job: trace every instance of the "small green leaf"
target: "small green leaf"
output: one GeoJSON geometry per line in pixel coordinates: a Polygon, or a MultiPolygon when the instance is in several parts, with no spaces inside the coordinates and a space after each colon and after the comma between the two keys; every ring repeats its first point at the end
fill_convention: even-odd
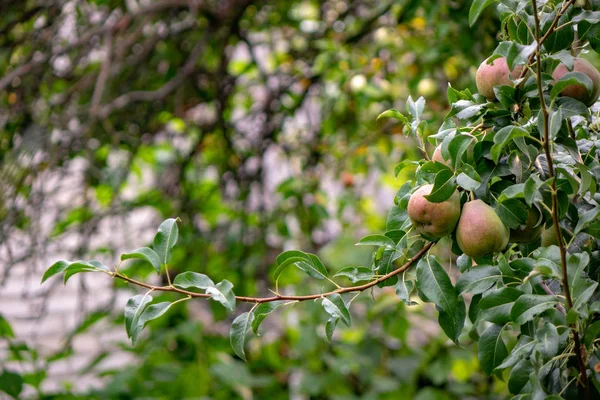
{"type": "Polygon", "coordinates": [[[520,325],[532,320],[536,316],[557,305],[559,302],[555,296],[549,295],[530,295],[526,294],[519,297],[515,302],[511,310],[511,319],[520,325]]]}
{"type": "Polygon", "coordinates": [[[420,165],[420,163],[416,161],[410,160],[403,160],[403,161],[396,165],[394,171],[394,176],[397,178],[400,172],[405,168],[411,166],[416,166],[420,165]]]}
{"type": "Polygon", "coordinates": [[[274,274],[274,279],[278,280],[282,272],[289,266],[293,265],[315,279],[324,279],[329,275],[326,269],[320,261],[315,255],[295,250],[291,250],[283,253],[278,256],[277,259],[278,266],[274,274]]]}
{"type": "Polygon", "coordinates": [[[522,359],[513,368],[510,373],[508,384],[508,388],[511,394],[519,394],[524,387],[529,382],[531,373],[535,371],[531,361],[526,359],[522,359]]]}
{"type": "Polygon", "coordinates": [[[99,261],[95,260],[87,261],[78,260],[70,263],[64,272],[64,283],[66,283],[70,277],[76,274],[83,272],[110,272],[109,268],[107,267],[99,261]]]}
{"type": "Polygon", "coordinates": [[[455,308],[449,312],[447,312],[439,308],[438,322],[444,332],[454,343],[458,344],[458,340],[464,326],[466,318],[466,307],[463,298],[459,296],[457,299],[455,308]]]}
{"type": "Polygon", "coordinates": [[[246,312],[236,317],[231,326],[230,331],[230,343],[236,355],[245,361],[246,361],[246,358],[244,349],[245,341],[247,333],[251,326],[254,319],[254,313],[246,312]]]}
{"type": "Polygon", "coordinates": [[[400,279],[395,289],[398,297],[401,301],[410,306],[418,304],[415,302],[410,300],[410,296],[415,286],[413,281],[408,280],[400,279]]]}
{"type": "Polygon", "coordinates": [[[133,321],[131,328],[131,338],[134,345],[137,341],[139,335],[148,322],[157,318],[161,316],[168,311],[172,303],[168,302],[160,302],[162,303],[152,304],[145,308],[143,312],[138,319],[133,321]]]}
{"type": "Polygon", "coordinates": [[[489,266],[477,266],[467,272],[462,274],[456,283],[456,289],[459,295],[466,292],[473,294],[480,294],[488,290],[493,285],[499,281],[503,276],[497,267],[489,266]]]}
{"type": "Polygon", "coordinates": [[[543,327],[536,331],[536,337],[539,342],[536,347],[545,358],[549,359],[557,355],[559,348],[559,336],[558,332],[556,328],[553,324],[546,322],[543,327]]]}
{"type": "Polygon", "coordinates": [[[480,315],[482,319],[496,324],[503,325],[511,321],[511,310],[516,300],[524,293],[514,288],[506,287],[488,292],[485,297],[483,297],[479,304],[481,311],[480,315]]]}
{"type": "Polygon", "coordinates": [[[477,172],[472,166],[468,164],[464,164],[461,168],[462,172],[460,172],[456,179],[457,184],[466,190],[473,191],[478,189],[481,185],[481,178],[477,172]]]}
{"type": "Polygon", "coordinates": [[[258,335],[258,329],[264,319],[273,312],[285,304],[283,301],[273,301],[275,302],[262,303],[254,310],[253,315],[254,313],[254,318],[252,322],[252,328],[254,333],[258,335]]]}
{"type": "Polygon", "coordinates": [[[22,391],[23,387],[23,379],[20,375],[9,370],[5,368],[0,376],[0,392],[3,392],[16,399],[18,399],[22,391]]]}
{"type": "Polygon", "coordinates": [[[351,326],[351,317],[348,309],[342,298],[339,294],[335,293],[328,297],[323,298],[322,305],[326,312],[333,318],[338,318],[342,320],[346,326],[351,326]]]}
{"type": "Polygon", "coordinates": [[[180,288],[184,289],[193,288],[204,290],[210,287],[215,287],[214,282],[206,275],[190,271],[186,271],[177,275],[173,281],[173,285],[180,288]]]}
{"type": "Polygon", "coordinates": [[[574,85],[577,86],[582,86],[586,89],[588,93],[592,93],[594,85],[591,79],[586,74],[579,72],[568,72],[559,79],[554,85],[550,93],[552,99],[556,98],[560,93],[560,92],[568,86],[574,85]]]}
{"type": "Polygon", "coordinates": [[[374,279],[374,275],[372,270],[370,268],[362,266],[349,266],[342,269],[335,274],[333,278],[342,276],[348,278],[352,283],[356,283],[362,281],[369,281],[374,279]]]}
{"type": "Polygon", "coordinates": [[[385,247],[395,248],[395,242],[387,236],[374,234],[376,235],[369,235],[364,237],[356,244],[357,246],[366,245],[371,245],[385,247]]]}
{"type": "Polygon", "coordinates": [[[513,126],[508,126],[501,129],[495,133],[494,138],[494,144],[491,149],[490,153],[494,162],[498,163],[502,150],[513,140],[518,137],[524,137],[529,136],[529,133],[521,127],[513,126]]]}
{"type": "Polygon", "coordinates": [[[504,327],[497,325],[490,325],[483,333],[479,341],[479,347],[478,356],[481,367],[487,375],[491,375],[496,367],[501,364],[504,359],[509,355],[505,344],[501,336],[504,327]]]}
{"type": "Polygon", "coordinates": [[[158,272],[160,272],[161,266],[161,261],[157,253],[153,249],[146,247],[142,247],[131,252],[127,253],[121,255],[121,260],[134,259],[139,259],[148,261],[158,272]]]}
{"type": "Polygon", "coordinates": [[[220,282],[213,287],[206,287],[206,293],[211,295],[213,300],[220,302],[225,308],[231,312],[233,312],[235,308],[236,301],[234,292],[232,290],[233,284],[227,280],[222,280],[224,281],[220,282]]]}
{"type": "Polygon", "coordinates": [[[455,312],[457,300],[457,294],[446,272],[434,256],[427,256],[420,259],[417,265],[416,273],[417,275],[417,284],[419,289],[426,297],[429,301],[434,303],[440,308],[450,314],[455,312]]]}
{"type": "Polygon", "coordinates": [[[56,262],[50,267],[46,270],[43,276],[41,283],[42,284],[48,279],[53,276],[60,273],[64,272],[69,265],[70,263],[69,261],[61,260],[56,262]]]}
{"type": "Polygon", "coordinates": [[[0,338],[14,338],[14,333],[11,326],[7,320],[0,313],[0,338]]]}
{"type": "Polygon", "coordinates": [[[395,109],[389,109],[379,114],[376,120],[378,120],[384,118],[391,118],[399,120],[402,124],[406,125],[410,123],[407,117],[405,116],[399,111],[395,109]]]}
{"type": "Polygon", "coordinates": [[[587,211],[586,211],[579,216],[579,219],[575,229],[574,233],[577,234],[583,230],[588,224],[592,222],[597,221],[600,214],[600,206],[597,206],[587,211]]]}
{"type": "Polygon", "coordinates": [[[166,264],[170,261],[172,253],[172,249],[177,241],[178,237],[178,233],[177,220],[173,218],[169,218],[160,225],[156,235],[155,235],[153,243],[153,248],[159,257],[161,263],[166,264]]]}
{"type": "Polygon", "coordinates": [[[497,204],[496,211],[502,222],[510,228],[515,229],[519,227],[519,225],[526,223],[528,216],[529,211],[526,206],[520,200],[516,199],[508,199],[504,201],[497,204]]]}
{"type": "Polygon", "coordinates": [[[524,335],[519,338],[519,340],[508,356],[504,360],[501,364],[496,367],[496,370],[501,370],[507,368],[513,367],[519,361],[528,357],[538,342],[538,340],[533,340],[528,336],[524,335]]]}
{"type": "Polygon", "coordinates": [[[437,173],[435,178],[433,187],[429,195],[424,196],[428,201],[436,203],[445,201],[449,199],[455,191],[457,186],[453,176],[453,172],[448,169],[444,169],[437,173]]]}
{"type": "Polygon", "coordinates": [[[325,328],[326,336],[329,342],[333,341],[332,340],[333,334],[337,325],[339,318],[336,318],[332,317],[327,320],[325,328]]]}
{"type": "Polygon", "coordinates": [[[131,337],[133,322],[138,320],[146,305],[152,301],[152,297],[147,294],[145,295],[137,295],[130,298],[127,303],[124,310],[126,332],[128,337],[131,337]]]}

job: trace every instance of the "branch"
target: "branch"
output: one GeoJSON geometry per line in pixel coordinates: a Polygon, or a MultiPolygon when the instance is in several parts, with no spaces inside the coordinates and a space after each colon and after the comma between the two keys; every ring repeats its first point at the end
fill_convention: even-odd
{"type": "MultiPolygon", "coordinates": [[[[407,270],[427,252],[435,243],[429,242],[414,256],[407,261],[404,265],[393,271],[363,285],[351,287],[344,287],[328,292],[320,294],[293,296],[295,295],[277,295],[269,297],[256,297],[236,296],[237,301],[256,303],[266,303],[280,300],[295,301],[305,301],[328,297],[334,294],[339,294],[353,292],[361,292],[375,286],[380,283],[407,270]]],[[[173,292],[183,294],[187,296],[199,298],[211,298],[211,294],[193,292],[185,290],[172,286],[155,286],[129,278],[116,271],[107,273],[112,276],[123,280],[138,286],[146,288],[154,291],[173,292]]]]}
{"type": "MultiPolygon", "coordinates": [[[[537,47],[539,51],[543,43],[547,40],[549,36],[557,30],[556,27],[558,22],[560,18],[567,10],[576,0],[569,0],[564,2],[561,8],[557,13],[548,30],[539,40],[537,47]]],[[[536,51],[531,54],[528,59],[527,65],[532,65],[535,57],[538,52],[536,51]]],[[[518,79],[522,79],[526,74],[529,68],[523,68],[520,75],[518,79]]],[[[536,29],[536,38],[539,38],[539,17],[538,19],[536,29]]],[[[534,0],[534,14],[537,16],[536,2],[534,0]]],[[[539,56],[538,59],[539,62],[539,56]]]]}
{"type": "MultiPolygon", "coordinates": [[[[571,296],[568,279],[566,252],[565,245],[560,226],[558,204],[558,199],[555,174],[551,149],[551,141],[549,135],[549,114],[544,96],[542,82],[541,48],[542,40],[539,40],[535,52],[531,55],[536,57],[537,61],[536,77],[544,127],[542,142],[548,165],[548,173],[549,177],[552,181],[551,187],[552,209],[551,214],[560,252],[562,272],[562,280],[567,307],[567,313],[573,306],[573,302],[571,296]]],[[[585,398],[590,400],[590,392],[585,363],[583,359],[582,352],[586,348],[581,346],[577,325],[573,323],[570,326],[573,333],[576,357],[579,370],[579,378],[584,388],[585,398]]],[[[537,8],[537,0],[532,0],[534,10],[535,30],[536,39],[540,37],[540,23],[537,8]]],[[[575,0],[570,0],[564,4],[560,11],[564,12],[575,0]]],[[[559,14],[558,12],[553,24],[558,20],[559,14]]]]}
{"type": "Polygon", "coordinates": [[[87,43],[94,37],[127,25],[131,19],[144,15],[158,12],[164,9],[173,8],[190,7],[196,9],[200,8],[198,2],[193,0],[163,0],[151,4],[135,12],[124,15],[113,23],[90,29],[86,32],[76,41],[68,45],[57,48],[50,52],[35,55],[27,62],[17,67],[0,79],[0,91],[5,89],[16,77],[20,77],[28,73],[34,68],[42,65],[49,61],[51,58],[59,56],[87,43]]]}
{"type": "Polygon", "coordinates": [[[106,53],[105,58],[98,76],[94,90],[91,102],[91,111],[92,115],[96,114],[96,113],[101,102],[102,97],[108,76],[110,72],[111,55],[112,49],[112,33],[110,30],[105,33],[105,49],[106,53]]]}
{"type": "Polygon", "coordinates": [[[163,99],[184,83],[186,79],[196,71],[196,61],[201,54],[204,46],[204,41],[198,41],[192,50],[188,59],[185,64],[181,67],[176,76],[159,88],[151,91],[133,91],[122,95],[118,97],[110,103],[100,107],[96,110],[91,110],[94,115],[99,118],[105,118],[115,111],[126,107],[133,102],[142,101],[153,101],[163,99]]]}

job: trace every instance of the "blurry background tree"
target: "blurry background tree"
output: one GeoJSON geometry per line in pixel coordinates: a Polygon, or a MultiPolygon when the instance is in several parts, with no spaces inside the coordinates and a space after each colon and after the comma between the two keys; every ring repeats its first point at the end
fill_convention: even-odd
{"type": "MultiPolygon", "coordinates": [[[[417,157],[415,145],[388,125],[374,121],[378,114],[412,94],[426,96],[433,124],[444,115],[446,85],[473,88],[475,66],[495,47],[499,23],[489,9],[474,28],[467,27],[468,0],[329,1],[173,0],[29,0],[0,3],[0,291],[11,284],[11,275],[20,268],[35,283],[51,259],[97,257],[111,264],[132,238],[140,247],[140,231],[153,232],[159,221],[172,215],[181,218],[179,243],[172,262],[234,283],[237,295],[265,294],[275,256],[291,246],[318,253],[332,269],[368,263],[370,253],[351,248],[359,236],[382,227],[394,192],[406,177],[395,181],[390,169],[402,157],[417,157]],[[58,239],[71,246],[55,247],[58,239]]],[[[123,343],[121,351],[133,353],[139,362],[109,370],[100,367],[105,350],[76,373],[103,375],[103,387],[84,397],[242,398],[361,398],[493,398],[504,392],[481,374],[474,353],[453,346],[428,323],[428,308],[405,308],[392,293],[382,292],[376,305],[364,296],[362,317],[352,328],[340,329],[332,346],[317,331],[323,317],[309,306],[288,310],[275,333],[251,342],[248,365],[232,357],[226,332],[231,318],[220,308],[189,302],[151,325],[152,334],[135,348],[123,343]]],[[[47,371],[53,362],[73,356],[71,339],[104,319],[121,324],[122,299],[111,295],[108,300],[88,309],[58,352],[38,351],[36,342],[23,341],[0,316],[5,365],[21,365],[1,370],[0,390],[16,397],[35,388],[40,396],[49,390],[47,371]]],[[[30,318],[44,318],[46,301],[57,283],[47,291],[28,286],[19,300],[37,305],[30,318]]],[[[90,282],[80,279],[78,288],[82,305],[105,289],[89,289],[90,282]]],[[[143,275],[149,271],[131,262],[124,272],[143,275]]],[[[300,285],[303,276],[291,274],[284,284],[300,285]]],[[[67,384],[58,391],[69,394],[74,386],[67,384]]],[[[78,394],[89,388],[74,385],[78,394]]],[[[10,311],[0,304],[0,315],[10,311]]]]}

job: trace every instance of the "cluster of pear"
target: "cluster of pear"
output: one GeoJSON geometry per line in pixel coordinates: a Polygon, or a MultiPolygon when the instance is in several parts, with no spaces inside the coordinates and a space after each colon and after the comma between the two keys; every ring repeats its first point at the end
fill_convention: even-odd
{"type": "MultiPolygon", "coordinates": [[[[527,221],[515,229],[510,229],[505,225],[492,207],[479,199],[470,200],[461,207],[460,193],[456,191],[446,201],[435,203],[426,199],[434,185],[428,184],[417,189],[409,199],[407,211],[415,229],[424,237],[431,240],[436,240],[455,232],[456,242],[464,254],[474,258],[480,257],[504,250],[509,243],[531,243],[542,236],[542,245],[555,244],[554,229],[543,230],[542,214],[535,207],[530,209],[527,221]]],[[[499,57],[488,63],[488,59],[482,62],[476,74],[476,82],[479,93],[492,102],[495,98],[494,87],[500,85],[511,85],[521,74],[523,66],[517,66],[511,72],[505,58],[499,57]]],[[[573,67],[571,71],[562,63],[553,70],[552,77],[556,81],[569,72],[579,72],[588,76],[593,83],[591,92],[585,85],[572,84],[561,90],[561,95],[575,98],[590,107],[600,97],[600,72],[585,59],[575,58],[573,67]]],[[[441,146],[437,146],[431,160],[449,165],[449,162],[442,157],[441,146]]]]}
{"type": "Polygon", "coordinates": [[[461,207],[460,193],[456,190],[450,198],[442,202],[431,202],[426,198],[431,192],[433,185],[427,184],[418,188],[411,196],[408,203],[407,211],[416,231],[428,240],[436,240],[455,232],[457,244],[463,253],[474,258],[480,257],[504,250],[509,242],[514,243],[529,243],[535,241],[541,236],[544,225],[541,220],[542,216],[536,208],[531,208],[526,222],[515,229],[510,229],[505,225],[492,207],[479,199],[468,201],[461,207]]]}
{"type": "MultiPolygon", "coordinates": [[[[580,58],[575,58],[572,70],[569,70],[565,64],[561,63],[553,70],[552,77],[555,82],[570,72],[579,72],[584,74],[591,79],[593,86],[591,92],[583,84],[572,84],[566,87],[561,91],[561,95],[570,97],[578,100],[584,103],[588,107],[594,104],[600,96],[600,73],[591,63],[584,59],[580,58]]],[[[494,87],[498,85],[512,85],[512,81],[520,77],[524,66],[516,66],[511,72],[504,56],[488,62],[489,59],[484,60],[479,67],[476,74],[476,84],[479,92],[487,99],[491,101],[495,100],[494,87]]]]}

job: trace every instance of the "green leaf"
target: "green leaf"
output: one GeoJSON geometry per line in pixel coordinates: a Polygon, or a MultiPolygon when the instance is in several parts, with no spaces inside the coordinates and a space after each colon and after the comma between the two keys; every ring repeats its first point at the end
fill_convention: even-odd
{"type": "Polygon", "coordinates": [[[64,272],[65,269],[69,266],[70,262],[65,260],[61,260],[56,262],[50,267],[46,270],[43,276],[41,283],[42,284],[48,279],[53,276],[60,273],[64,272]]]}
{"type": "MultiPolygon", "coordinates": [[[[469,134],[457,134],[452,138],[448,144],[448,154],[451,158],[453,167],[457,169],[460,164],[460,162],[464,154],[467,150],[471,143],[476,142],[476,138],[469,134]]],[[[468,164],[462,164],[467,168],[471,165],[468,164]]]]}
{"type": "Polygon", "coordinates": [[[70,263],[64,272],[64,283],[66,283],[70,277],[76,274],[83,272],[110,272],[109,268],[107,267],[99,261],[95,260],[87,261],[78,260],[70,263]]]}
{"type": "Polygon", "coordinates": [[[441,309],[450,314],[455,312],[457,301],[457,294],[446,272],[434,256],[428,256],[420,259],[417,265],[416,273],[417,275],[417,284],[419,289],[426,297],[429,301],[435,303],[441,309]]]}
{"type": "Polygon", "coordinates": [[[538,340],[533,340],[530,336],[522,335],[519,340],[515,346],[501,364],[496,367],[496,370],[500,370],[512,367],[519,362],[519,361],[528,357],[538,342],[538,340]]]}
{"type": "Polygon", "coordinates": [[[583,230],[588,224],[592,222],[597,221],[600,214],[600,206],[597,206],[587,211],[586,211],[580,215],[574,233],[577,234],[583,230]]]}
{"type": "Polygon", "coordinates": [[[161,261],[157,253],[153,249],[146,247],[142,247],[131,252],[127,253],[121,255],[121,260],[134,259],[139,259],[147,261],[159,272],[161,268],[161,261]]]}
{"type": "Polygon", "coordinates": [[[519,227],[519,225],[526,223],[528,216],[529,211],[527,208],[527,206],[517,199],[508,199],[504,201],[497,204],[496,211],[502,222],[510,228],[515,229],[519,227]]]}
{"type": "Polygon", "coordinates": [[[474,0],[470,7],[469,14],[469,25],[472,26],[476,21],[479,17],[483,10],[493,3],[498,0],[474,0]]]}
{"type": "Polygon", "coordinates": [[[327,297],[323,298],[322,305],[326,312],[333,318],[338,318],[342,320],[347,326],[351,326],[351,317],[348,309],[342,298],[339,294],[335,293],[327,297]]]}
{"type": "Polygon", "coordinates": [[[173,218],[169,218],[160,225],[153,242],[153,248],[159,257],[161,263],[166,264],[170,261],[172,253],[172,249],[177,241],[178,237],[178,231],[177,220],[173,218]]]}
{"type": "Polygon", "coordinates": [[[506,287],[489,292],[478,304],[481,310],[480,315],[482,319],[496,324],[503,325],[511,321],[511,310],[515,302],[520,296],[524,294],[523,292],[514,288],[506,287]]]}
{"type": "Polygon", "coordinates": [[[0,376],[0,392],[3,392],[16,399],[18,399],[21,392],[23,388],[23,379],[20,375],[9,370],[5,368],[0,376]]]}
{"type": "Polygon", "coordinates": [[[220,282],[213,287],[206,288],[206,293],[211,295],[212,299],[222,304],[225,308],[231,312],[234,310],[236,301],[234,292],[232,290],[233,284],[227,280],[222,280],[224,281],[220,282]]]}
{"type": "Polygon", "coordinates": [[[529,133],[521,127],[513,126],[508,126],[501,129],[495,133],[494,138],[494,144],[491,149],[490,153],[494,162],[498,163],[502,150],[513,140],[518,137],[524,137],[529,136],[529,133]]]}
{"type": "Polygon", "coordinates": [[[511,319],[520,325],[532,320],[533,318],[547,310],[552,308],[559,303],[556,297],[551,295],[530,295],[526,294],[519,297],[515,302],[511,310],[511,319]]]}
{"type": "Polygon", "coordinates": [[[146,305],[152,301],[152,297],[148,294],[143,295],[137,295],[130,298],[126,304],[124,312],[126,332],[129,339],[131,336],[133,322],[138,320],[146,305]]]}
{"type": "Polygon", "coordinates": [[[420,163],[416,161],[410,160],[403,160],[403,161],[396,165],[394,171],[394,176],[397,178],[400,172],[405,168],[411,166],[416,166],[420,165],[420,163]]]}
{"type": "Polygon", "coordinates": [[[554,85],[550,93],[551,98],[554,99],[559,95],[562,90],[571,85],[584,86],[588,93],[593,93],[593,83],[591,79],[586,74],[579,72],[568,72],[559,79],[554,85]]]}
{"type": "Polygon", "coordinates": [[[459,295],[466,292],[474,294],[480,294],[488,290],[493,285],[499,281],[502,277],[500,270],[496,267],[490,266],[477,266],[467,272],[462,274],[456,283],[456,289],[459,295]]]}
{"type": "Polygon", "coordinates": [[[597,321],[588,326],[587,330],[585,332],[584,341],[587,348],[591,347],[595,340],[597,340],[600,336],[600,321],[597,321]]]}
{"type": "Polygon", "coordinates": [[[255,309],[253,313],[254,317],[252,324],[252,328],[254,333],[258,335],[258,329],[264,319],[273,312],[285,304],[283,301],[273,301],[275,302],[262,303],[255,309]]]}
{"type": "Polygon", "coordinates": [[[364,237],[356,244],[357,246],[366,245],[370,245],[386,247],[395,248],[395,242],[390,238],[388,236],[375,234],[376,235],[369,235],[364,237]]]}
{"type": "Polygon", "coordinates": [[[428,201],[436,203],[445,201],[450,198],[455,191],[457,186],[453,177],[453,172],[448,169],[444,169],[437,173],[435,178],[433,187],[429,195],[424,196],[428,201]]]}
{"type": "Polygon", "coordinates": [[[487,375],[491,375],[496,367],[501,364],[504,359],[509,355],[505,344],[501,336],[504,326],[494,325],[490,325],[483,333],[479,341],[478,359],[482,368],[487,375]]]}
{"type": "Polygon", "coordinates": [[[337,325],[339,318],[330,317],[326,323],[325,329],[326,333],[326,336],[329,342],[333,341],[332,340],[333,334],[337,325]]]}
{"type": "Polygon", "coordinates": [[[534,368],[530,360],[523,359],[519,361],[511,371],[509,376],[508,387],[510,393],[514,394],[518,394],[525,386],[529,381],[531,372],[534,372],[534,368]]]}
{"type": "Polygon", "coordinates": [[[274,279],[278,280],[281,274],[288,266],[293,265],[315,279],[324,279],[328,276],[328,272],[320,261],[315,255],[295,250],[291,250],[283,253],[278,256],[277,259],[278,266],[274,274],[274,279]]]}
{"type": "Polygon", "coordinates": [[[466,315],[466,308],[465,303],[462,297],[458,297],[455,308],[451,312],[447,312],[438,308],[439,315],[438,318],[438,323],[446,335],[454,342],[458,345],[458,340],[464,326],[466,315]]]}
{"type": "Polygon", "coordinates": [[[376,120],[378,120],[384,118],[391,118],[399,120],[402,124],[407,125],[409,124],[409,119],[405,116],[399,111],[395,109],[389,109],[379,114],[376,120]]]}
{"type": "Polygon", "coordinates": [[[477,172],[472,166],[468,164],[464,164],[461,168],[463,170],[459,174],[456,179],[457,184],[466,190],[474,190],[478,189],[481,185],[481,178],[477,172]]]}
{"type": "Polygon", "coordinates": [[[556,328],[553,324],[546,322],[543,327],[536,331],[536,337],[539,342],[536,347],[545,358],[549,359],[557,355],[559,348],[559,336],[558,332],[556,328]]]}
{"type": "Polygon", "coordinates": [[[250,312],[246,312],[236,317],[231,326],[230,331],[230,341],[232,348],[237,356],[246,361],[246,358],[244,349],[245,341],[247,333],[251,326],[254,319],[254,314],[250,312]]]}
{"type": "Polygon", "coordinates": [[[14,338],[14,333],[11,326],[7,320],[0,313],[0,338],[14,338]]]}
{"type": "Polygon", "coordinates": [[[193,288],[204,290],[210,287],[214,287],[215,285],[213,281],[206,275],[190,271],[186,271],[177,275],[173,281],[173,285],[180,288],[184,289],[193,288]]]}
{"type": "Polygon", "coordinates": [[[424,110],[425,103],[425,99],[423,97],[419,97],[416,102],[413,100],[411,96],[409,96],[406,104],[407,110],[413,117],[416,121],[417,123],[420,122],[422,114],[424,110]]]}
{"type": "Polygon", "coordinates": [[[368,281],[373,280],[375,276],[374,276],[373,272],[370,268],[362,266],[348,266],[338,271],[333,278],[342,276],[348,278],[352,283],[356,283],[362,281],[368,281]]]}
{"type": "Polygon", "coordinates": [[[398,297],[401,301],[410,306],[418,304],[415,302],[410,300],[410,296],[415,286],[413,281],[408,280],[400,279],[395,289],[398,297]]]}
{"type": "Polygon", "coordinates": [[[132,322],[131,331],[131,338],[134,345],[137,341],[139,335],[148,322],[157,318],[158,318],[168,311],[172,303],[168,302],[160,302],[162,303],[152,304],[145,308],[143,312],[138,319],[132,322]]]}

